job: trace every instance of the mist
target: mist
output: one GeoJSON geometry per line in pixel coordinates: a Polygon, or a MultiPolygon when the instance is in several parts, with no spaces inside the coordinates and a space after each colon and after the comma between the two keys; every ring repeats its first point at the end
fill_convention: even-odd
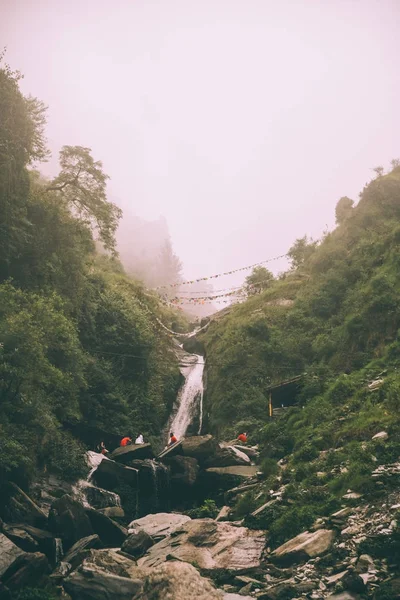
{"type": "MultiPolygon", "coordinates": [[[[398,70],[400,6],[396,0],[323,1],[211,0],[128,1],[78,0],[0,0],[0,44],[7,47],[7,62],[25,75],[21,88],[48,104],[48,138],[53,158],[40,169],[49,176],[57,173],[57,154],[63,144],[89,146],[110,177],[109,196],[125,210],[118,243],[124,264],[131,267],[143,253],[155,257],[168,237],[183,266],[183,278],[192,279],[252,264],[286,252],[295,239],[307,234],[315,238],[334,227],[334,208],[341,195],[356,199],[377,165],[388,166],[392,158],[399,157],[400,85],[398,70]]],[[[224,288],[242,281],[247,272],[221,279],[215,287],[224,288]]],[[[285,259],[268,265],[275,274],[286,267],[285,259]]]]}

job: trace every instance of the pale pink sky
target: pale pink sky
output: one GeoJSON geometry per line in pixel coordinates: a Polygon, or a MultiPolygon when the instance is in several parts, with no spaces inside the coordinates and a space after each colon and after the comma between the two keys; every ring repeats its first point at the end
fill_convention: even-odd
{"type": "MultiPolygon", "coordinates": [[[[48,139],[55,158],[42,169],[49,174],[55,171],[57,152],[64,143],[90,146],[111,177],[110,194],[131,211],[148,219],[164,214],[168,221],[175,249],[183,261],[187,278],[242,266],[286,251],[295,238],[307,233],[318,237],[327,225],[333,227],[335,202],[344,194],[356,198],[377,164],[388,166],[391,159],[400,156],[400,0],[0,0],[0,46],[8,45],[7,62],[24,73],[23,90],[41,98],[49,105],[48,139]]],[[[218,280],[219,288],[234,281],[218,280]]]]}

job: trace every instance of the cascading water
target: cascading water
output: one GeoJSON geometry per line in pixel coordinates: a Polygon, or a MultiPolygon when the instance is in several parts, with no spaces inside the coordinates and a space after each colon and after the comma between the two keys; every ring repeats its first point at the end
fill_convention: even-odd
{"type": "Polygon", "coordinates": [[[184,437],[190,425],[198,413],[200,422],[199,433],[201,433],[203,409],[203,384],[204,356],[192,354],[189,360],[194,363],[189,366],[182,367],[182,373],[185,377],[185,381],[178,394],[176,405],[175,413],[170,426],[170,429],[178,439],[184,437]]]}
{"type": "Polygon", "coordinates": [[[92,475],[103,460],[108,460],[105,456],[99,453],[91,451],[86,452],[86,461],[90,471],[86,480],[79,480],[73,487],[73,491],[75,496],[84,506],[89,508],[91,507],[99,509],[114,506],[121,507],[121,503],[119,495],[113,492],[97,487],[91,483],[92,475]]]}

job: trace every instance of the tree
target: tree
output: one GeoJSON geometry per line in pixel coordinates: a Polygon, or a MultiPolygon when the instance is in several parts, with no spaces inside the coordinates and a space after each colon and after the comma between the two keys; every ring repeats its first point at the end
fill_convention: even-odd
{"type": "Polygon", "coordinates": [[[245,290],[248,296],[257,294],[268,288],[271,284],[274,279],[273,275],[266,267],[258,266],[253,269],[251,274],[246,278],[245,283],[245,290]]]}
{"type": "Polygon", "coordinates": [[[155,278],[157,282],[156,285],[169,285],[178,283],[182,281],[182,277],[181,273],[182,269],[182,263],[173,251],[172,245],[169,237],[164,243],[159,254],[156,269],[155,278]]]}
{"type": "Polygon", "coordinates": [[[292,269],[296,269],[303,265],[310,257],[315,251],[317,247],[318,242],[308,238],[307,235],[302,238],[297,239],[287,253],[291,261],[292,265],[292,269]]]}
{"type": "Polygon", "coordinates": [[[338,202],[335,209],[335,214],[336,222],[338,225],[344,222],[350,215],[354,205],[354,201],[344,195],[338,202]]]}
{"type": "Polygon", "coordinates": [[[48,192],[57,192],[76,217],[93,229],[98,231],[99,237],[105,248],[115,254],[115,234],[122,211],[114,204],[107,200],[106,191],[106,183],[109,178],[103,171],[101,162],[93,160],[90,148],[78,146],[64,146],[60,153],[60,164],[61,170],[58,176],[46,188],[48,192]]]}
{"type": "Polygon", "coordinates": [[[398,158],[396,159],[392,159],[391,161],[391,165],[392,169],[396,169],[396,168],[400,167],[400,159],[398,158]]]}
{"type": "Polygon", "coordinates": [[[380,166],[375,167],[372,169],[376,174],[376,175],[378,178],[383,176],[384,172],[384,167],[380,165],[380,166]]]}

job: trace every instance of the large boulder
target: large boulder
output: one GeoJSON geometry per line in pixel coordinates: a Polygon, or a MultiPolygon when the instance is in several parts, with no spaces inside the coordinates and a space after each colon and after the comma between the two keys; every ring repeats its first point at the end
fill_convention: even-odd
{"type": "Polygon", "coordinates": [[[115,506],[120,508],[120,500],[119,496],[115,493],[111,491],[95,486],[88,482],[82,483],[80,488],[84,495],[88,504],[93,508],[98,509],[102,509],[115,506]]]}
{"type": "Polygon", "coordinates": [[[260,567],[261,561],[261,556],[265,546],[265,533],[257,530],[250,530],[244,527],[238,527],[230,523],[217,522],[207,519],[200,519],[187,522],[171,536],[153,546],[143,558],[139,559],[138,564],[141,568],[153,569],[168,560],[173,559],[190,563],[211,575],[222,570],[242,572],[260,567]]]}
{"type": "Polygon", "coordinates": [[[110,460],[103,460],[93,474],[94,481],[101,487],[112,491],[116,490],[123,484],[130,486],[133,489],[137,489],[138,483],[138,470],[110,460]]]}
{"type": "Polygon", "coordinates": [[[128,535],[127,530],[109,517],[93,509],[86,509],[86,513],[89,519],[92,529],[99,537],[102,543],[106,547],[121,547],[128,535]]]}
{"type": "Polygon", "coordinates": [[[191,486],[196,482],[199,471],[199,467],[197,459],[191,457],[181,456],[180,455],[164,459],[165,464],[169,466],[171,471],[171,477],[170,477],[172,486],[177,485],[191,486]]]}
{"type": "Polygon", "coordinates": [[[143,516],[151,513],[155,513],[169,510],[170,506],[169,487],[169,471],[165,464],[153,460],[148,459],[144,460],[136,460],[131,463],[132,467],[138,470],[138,512],[137,516],[143,516]]]}
{"type": "Polygon", "coordinates": [[[93,565],[86,565],[81,567],[78,571],[74,571],[64,582],[64,587],[67,593],[71,596],[72,600],[131,600],[142,588],[142,580],[134,580],[127,577],[123,577],[109,573],[93,565]]]}
{"type": "Polygon", "coordinates": [[[65,550],[69,549],[75,542],[94,533],[89,519],[83,506],[69,495],[65,495],[53,502],[49,515],[49,526],[52,532],[63,540],[65,550]]]}
{"type": "Polygon", "coordinates": [[[41,585],[50,571],[49,563],[47,557],[41,553],[37,552],[35,553],[24,553],[20,556],[15,561],[2,576],[2,581],[11,592],[17,591],[26,587],[41,587],[41,585]]]}
{"type": "Polygon", "coordinates": [[[170,457],[177,455],[182,455],[183,452],[182,447],[182,440],[179,440],[179,441],[172,445],[165,448],[164,449],[158,456],[158,460],[164,461],[165,458],[170,457]]]}
{"type": "Polygon", "coordinates": [[[40,527],[46,525],[47,519],[45,514],[29,496],[19,488],[16,484],[10,482],[1,487],[0,510],[0,515],[7,523],[26,523],[31,525],[40,527]]]}
{"type": "Polygon", "coordinates": [[[304,532],[277,548],[269,557],[272,563],[282,566],[288,566],[314,558],[323,554],[329,550],[335,538],[335,533],[333,530],[321,529],[314,532],[304,532]]]}
{"type": "Polygon", "coordinates": [[[123,544],[121,549],[122,551],[136,559],[144,555],[148,549],[154,545],[154,540],[143,530],[138,530],[137,532],[130,535],[123,544]]]}
{"type": "Polygon", "coordinates": [[[171,598],[175,600],[223,600],[223,595],[221,591],[215,589],[209,580],[201,576],[193,566],[183,562],[168,562],[152,570],[147,574],[142,592],[135,597],[135,600],[165,600],[171,598]]]}
{"type": "Polygon", "coordinates": [[[132,460],[137,460],[150,459],[154,458],[154,455],[151,444],[147,443],[143,444],[138,444],[140,445],[133,444],[115,449],[110,456],[111,460],[113,460],[126,465],[129,465],[132,460]]]}
{"type": "Polygon", "coordinates": [[[39,546],[36,540],[28,533],[23,529],[17,526],[8,525],[4,524],[2,530],[2,531],[7,537],[11,541],[22,550],[26,552],[35,552],[39,550],[39,546]]]}
{"type": "Polygon", "coordinates": [[[22,550],[7,537],[4,534],[0,533],[0,579],[9,568],[14,564],[17,559],[25,554],[23,550],[22,550]]]}
{"type": "Polygon", "coordinates": [[[206,459],[205,463],[204,463],[206,467],[221,467],[238,466],[242,465],[247,466],[251,464],[250,458],[244,453],[236,449],[235,447],[222,444],[220,444],[215,454],[206,459]]]}
{"type": "Polygon", "coordinates": [[[143,530],[156,541],[159,541],[169,536],[186,523],[192,520],[188,516],[179,514],[169,513],[159,513],[155,514],[150,514],[142,518],[132,521],[128,527],[129,532],[133,531],[143,530]]]}
{"type": "Polygon", "coordinates": [[[258,469],[256,466],[231,466],[229,467],[215,467],[206,469],[201,475],[201,478],[203,489],[212,491],[219,490],[228,490],[237,486],[256,476],[258,469]]]}
{"type": "Polygon", "coordinates": [[[205,435],[203,436],[194,436],[186,438],[182,441],[182,448],[184,456],[187,456],[195,458],[201,463],[211,456],[214,455],[218,448],[218,444],[215,438],[211,435],[205,435]]]}
{"type": "Polygon", "coordinates": [[[95,534],[90,536],[83,538],[77,541],[70,549],[63,558],[63,562],[70,564],[72,570],[78,567],[89,554],[91,549],[98,549],[102,547],[101,541],[98,535],[95,534]]]}

